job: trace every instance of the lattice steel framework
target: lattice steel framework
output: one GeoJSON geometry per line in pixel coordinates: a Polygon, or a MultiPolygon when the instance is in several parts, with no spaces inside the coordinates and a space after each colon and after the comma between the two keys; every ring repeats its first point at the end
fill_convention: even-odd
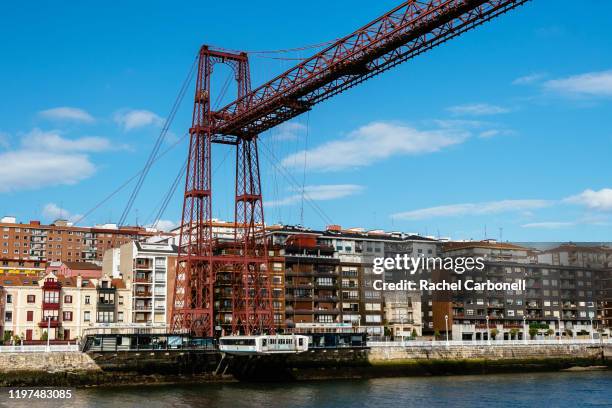
{"type": "MultiPolygon", "coordinates": [[[[237,85],[239,100],[250,91],[250,76],[247,54],[212,50],[205,46],[200,51],[192,122],[188,162],[173,303],[172,325],[175,330],[188,329],[198,335],[211,336],[215,333],[214,288],[217,271],[221,269],[232,272],[233,306],[232,328],[235,333],[273,332],[273,322],[270,287],[267,271],[267,253],[263,226],[264,222],[256,134],[241,137],[231,143],[236,149],[235,233],[233,244],[224,243],[223,249],[213,237],[212,221],[211,146],[213,142],[223,142],[214,139],[215,131],[213,126],[215,113],[211,109],[211,78],[215,64],[224,63],[232,68],[237,85]]],[[[248,108],[244,105],[238,107],[238,111],[248,108]]]]}
{"type": "Polygon", "coordinates": [[[202,47],[200,55],[186,182],[172,322],[175,329],[186,328],[205,335],[214,335],[214,290],[215,272],[220,266],[234,270],[233,291],[233,331],[247,333],[274,330],[264,233],[264,224],[257,144],[257,135],[308,110],[316,104],[412,58],[528,1],[524,0],[409,0],[256,89],[251,90],[247,53],[234,53],[202,47]],[[236,232],[234,245],[222,256],[215,252],[217,247],[212,235],[211,188],[211,143],[236,145],[236,193],[235,210],[236,232]],[[214,63],[228,63],[234,70],[238,88],[237,100],[214,112],[210,109],[210,77],[214,63]]]}

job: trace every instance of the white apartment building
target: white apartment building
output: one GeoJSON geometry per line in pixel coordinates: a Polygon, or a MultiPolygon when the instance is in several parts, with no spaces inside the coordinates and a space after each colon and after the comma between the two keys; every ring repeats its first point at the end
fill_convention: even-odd
{"type": "Polygon", "coordinates": [[[173,280],[176,263],[177,247],[165,242],[152,243],[148,242],[132,242],[123,245],[118,248],[106,251],[103,260],[103,273],[114,276],[120,276],[131,289],[131,297],[130,301],[131,311],[123,323],[163,326],[169,324],[170,320],[168,305],[172,302],[171,284],[173,280]]]}

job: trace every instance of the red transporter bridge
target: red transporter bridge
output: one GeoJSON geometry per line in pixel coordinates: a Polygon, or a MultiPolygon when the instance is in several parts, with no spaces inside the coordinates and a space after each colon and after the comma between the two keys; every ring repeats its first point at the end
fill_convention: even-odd
{"type": "Polygon", "coordinates": [[[204,46],[200,49],[190,141],[177,269],[171,321],[174,331],[187,329],[199,336],[214,336],[214,286],[218,271],[231,271],[232,300],[232,327],[235,334],[272,333],[274,327],[266,244],[257,141],[258,135],[309,110],[316,104],[420,54],[528,1],[524,0],[409,0],[268,82],[252,90],[247,53],[229,52],[204,46]],[[236,147],[235,226],[234,242],[228,244],[214,240],[212,226],[211,143],[227,144],[236,147]],[[235,101],[216,111],[211,110],[211,80],[214,64],[228,64],[233,70],[238,95],[235,101]]]}

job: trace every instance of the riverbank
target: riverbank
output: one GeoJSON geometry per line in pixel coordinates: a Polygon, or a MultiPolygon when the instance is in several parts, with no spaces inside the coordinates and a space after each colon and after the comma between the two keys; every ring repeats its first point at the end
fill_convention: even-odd
{"type": "Polygon", "coordinates": [[[223,356],[219,353],[207,351],[137,351],[83,353],[77,352],[26,353],[0,353],[0,386],[84,386],[134,384],[157,384],[250,381],[291,381],[345,379],[363,379],[383,377],[434,376],[574,370],[591,370],[595,367],[611,369],[610,348],[597,345],[536,345],[490,346],[421,347],[374,347],[368,348],[311,350],[305,353],[288,355],[240,356],[223,356]]]}

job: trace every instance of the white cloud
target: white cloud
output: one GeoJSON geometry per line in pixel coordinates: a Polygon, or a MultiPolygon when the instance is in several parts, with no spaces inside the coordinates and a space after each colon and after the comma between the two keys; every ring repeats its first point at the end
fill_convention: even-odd
{"type": "Polygon", "coordinates": [[[397,213],[392,215],[393,219],[410,220],[419,220],[440,217],[473,216],[478,215],[495,214],[509,212],[515,212],[543,208],[552,205],[552,201],[542,200],[506,200],[478,203],[469,203],[448,205],[432,207],[397,213]]]}
{"type": "Polygon", "coordinates": [[[71,139],[63,138],[59,131],[44,131],[36,128],[23,136],[21,141],[22,147],[27,149],[44,151],[67,152],[98,152],[112,149],[111,142],[107,139],[99,137],[84,137],[76,139],[71,139]]]}
{"type": "Polygon", "coordinates": [[[479,135],[479,137],[484,138],[490,138],[499,135],[501,132],[499,130],[495,129],[491,129],[481,132],[479,135]]]}
{"type": "MultiPolygon", "coordinates": [[[[159,220],[154,227],[158,230],[167,232],[170,231],[175,228],[179,225],[179,223],[174,221],[168,220],[159,220]]],[[[153,228],[153,225],[149,226],[153,228]]]]}
{"type": "Polygon", "coordinates": [[[469,104],[453,106],[446,109],[454,115],[463,115],[476,116],[493,115],[507,113],[511,110],[507,108],[500,106],[482,103],[478,103],[474,104],[469,104]]]}
{"type": "Polygon", "coordinates": [[[550,80],[544,83],[545,90],[546,89],[563,93],[591,96],[612,96],[612,70],[607,71],[593,72],[558,79],[550,80]]]}
{"type": "Polygon", "coordinates": [[[577,224],[574,222],[569,222],[554,221],[550,222],[537,222],[529,223],[521,225],[522,228],[529,228],[550,229],[559,229],[574,226],[577,224]]]}
{"type": "MultiPolygon", "coordinates": [[[[325,143],[306,152],[306,159],[307,167],[311,170],[325,171],[366,166],[396,155],[413,155],[436,152],[453,145],[461,143],[471,135],[468,131],[458,128],[448,128],[425,131],[421,131],[408,126],[385,122],[374,122],[352,131],[345,139],[325,143]]],[[[285,157],[282,161],[282,165],[286,167],[293,167],[303,165],[304,150],[285,157]]]]}
{"type": "Polygon", "coordinates": [[[67,210],[58,206],[57,204],[53,203],[48,203],[43,207],[42,214],[43,216],[50,220],[63,219],[71,221],[75,221],[82,217],[80,214],[72,214],[67,210]]]}
{"type": "MultiPolygon", "coordinates": [[[[363,186],[351,184],[340,184],[336,185],[315,185],[305,186],[304,191],[305,198],[314,201],[326,201],[345,197],[360,193],[363,189],[363,186]]],[[[273,201],[266,201],[265,205],[269,207],[274,207],[294,204],[300,202],[302,198],[301,190],[293,189],[296,193],[282,199],[273,201]]]]}
{"type": "Polygon", "coordinates": [[[118,112],[114,115],[114,121],[126,131],[128,131],[147,126],[162,126],[165,120],[153,112],[146,110],[126,110],[118,112]]]}
{"type": "Polygon", "coordinates": [[[612,189],[608,188],[604,188],[596,192],[595,190],[588,189],[579,194],[567,198],[563,201],[570,203],[583,205],[590,209],[604,211],[612,211],[612,189]]]}
{"type": "Polygon", "coordinates": [[[86,111],[78,108],[70,107],[59,107],[45,110],[39,112],[39,116],[44,117],[42,118],[53,120],[68,121],[72,121],[86,123],[93,123],[95,120],[93,116],[86,111]]]}
{"type": "Polygon", "coordinates": [[[540,73],[533,73],[531,74],[519,77],[514,80],[513,80],[512,84],[517,85],[526,85],[535,83],[541,80],[546,77],[546,74],[540,73]]]}
{"type": "Polygon", "coordinates": [[[296,122],[285,122],[275,128],[272,132],[271,139],[275,141],[285,141],[296,140],[299,134],[304,132],[306,130],[306,126],[300,123],[296,122]]]}
{"type": "Polygon", "coordinates": [[[39,129],[34,129],[22,136],[19,148],[5,151],[0,153],[0,163],[4,163],[0,168],[0,192],[6,192],[64,185],[72,185],[93,175],[95,171],[95,167],[86,153],[103,151],[111,149],[111,143],[107,139],[96,137],[86,137],[74,139],[63,138],[58,131],[43,131],[39,129]]]}
{"type": "Polygon", "coordinates": [[[83,180],[94,174],[95,168],[86,155],[80,154],[70,154],[54,152],[19,150],[0,153],[0,163],[4,164],[0,169],[0,192],[6,192],[62,185],[71,185],[83,180]]]}

